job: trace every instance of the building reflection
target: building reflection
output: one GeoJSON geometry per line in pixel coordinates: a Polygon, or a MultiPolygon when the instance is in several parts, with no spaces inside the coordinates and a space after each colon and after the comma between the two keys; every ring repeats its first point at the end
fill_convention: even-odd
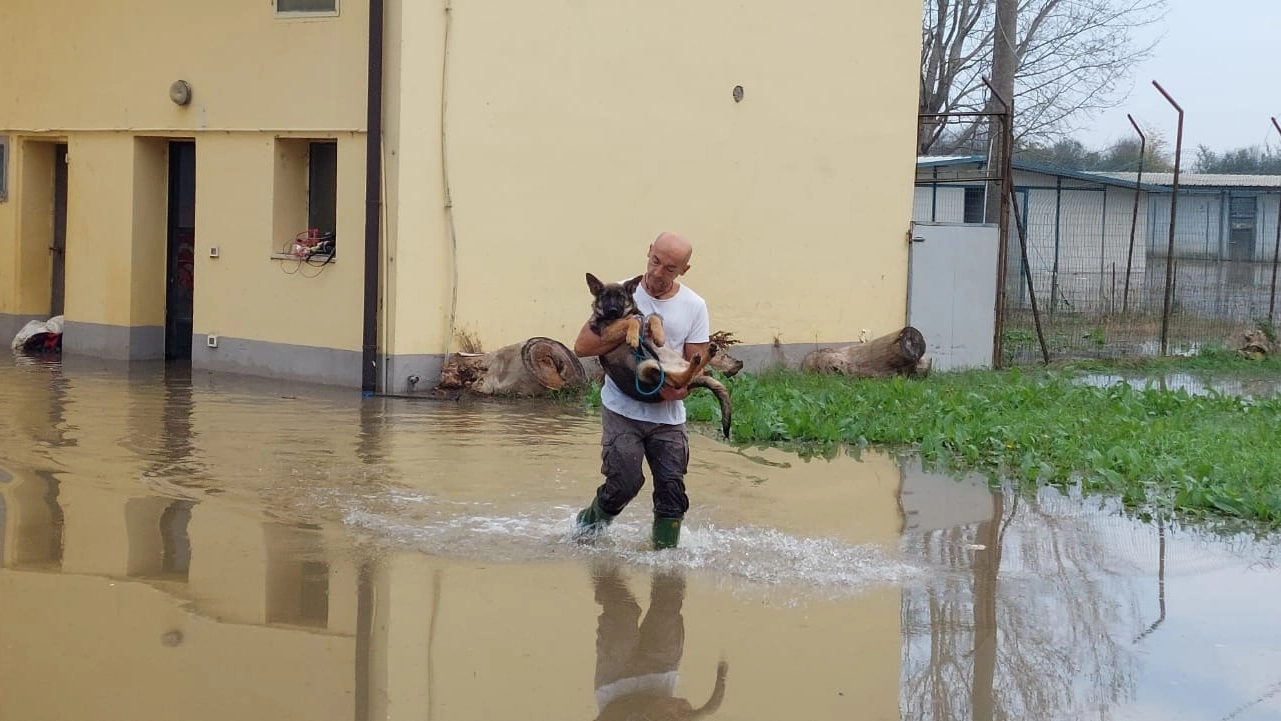
{"type": "Polygon", "coordinates": [[[329,719],[353,719],[356,610],[355,567],[335,558],[325,531],[265,520],[187,500],[145,495],[129,497],[90,486],[65,486],[53,473],[8,469],[0,486],[0,630],[0,677],[13,681],[0,696],[0,718],[128,718],[133,719],[258,717],[329,719]]]}
{"type": "Polygon", "coordinates": [[[60,482],[52,472],[40,471],[26,479],[7,472],[10,479],[4,484],[0,502],[4,503],[3,537],[0,544],[5,567],[51,570],[60,570],[63,558],[64,528],[64,516],[59,502],[60,482]]]}

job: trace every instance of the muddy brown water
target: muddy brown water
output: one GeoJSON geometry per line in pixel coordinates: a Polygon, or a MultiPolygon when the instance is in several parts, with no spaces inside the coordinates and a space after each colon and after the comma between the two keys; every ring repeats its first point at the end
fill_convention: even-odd
{"type": "Polygon", "coordinates": [[[781,450],[727,446],[708,429],[692,438],[691,511],[678,550],[654,553],[645,547],[649,499],[643,493],[599,543],[584,546],[569,539],[572,515],[599,483],[597,416],[576,406],[534,402],[433,402],[361,397],[359,393],[139,365],[127,369],[68,359],[65,363],[8,363],[0,370],[0,719],[400,720],[682,718],[713,700],[719,663],[727,667],[722,699],[711,719],[1281,719],[1281,582],[1275,542],[1130,521],[1107,502],[1047,492],[1021,496],[990,491],[983,479],[952,479],[882,452],[807,461],[781,450]]]}

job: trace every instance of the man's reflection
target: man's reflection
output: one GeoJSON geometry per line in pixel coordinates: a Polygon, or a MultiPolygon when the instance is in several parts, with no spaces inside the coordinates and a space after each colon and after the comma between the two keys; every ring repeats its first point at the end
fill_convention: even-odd
{"type": "Polygon", "coordinates": [[[689,701],[675,696],[684,639],[684,623],[682,612],[686,580],[680,571],[659,571],[652,576],[649,608],[641,621],[641,609],[616,565],[601,565],[592,570],[595,601],[603,607],[597,623],[597,658],[594,687],[598,711],[597,721],[621,721],[635,719],[692,719],[715,712],[723,701],[727,664],[723,661],[718,665],[715,687],[709,700],[696,710],[689,701]]]}

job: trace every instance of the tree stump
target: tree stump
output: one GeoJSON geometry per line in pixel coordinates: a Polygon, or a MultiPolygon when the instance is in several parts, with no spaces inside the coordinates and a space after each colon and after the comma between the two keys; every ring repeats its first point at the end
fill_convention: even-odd
{"type": "Polygon", "coordinates": [[[1273,345],[1262,330],[1255,329],[1242,332],[1240,342],[1237,352],[1243,357],[1255,360],[1262,360],[1274,352],[1273,345]]]}
{"type": "Polygon", "coordinates": [[[931,363],[925,356],[926,344],[922,335],[915,327],[907,326],[900,330],[864,343],[835,348],[821,348],[807,354],[801,364],[801,371],[812,373],[829,373],[861,378],[883,378],[898,375],[918,377],[928,374],[931,363]]]}
{"type": "Polygon", "coordinates": [[[544,337],[533,337],[521,343],[509,345],[488,353],[454,353],[449,356],[442,368],[439,384],[432,391],[453,390],[467,390],[486,395],[538,396],[550,391],[585,384],[588,378],[578,358],[560,342],[544,337]]]}

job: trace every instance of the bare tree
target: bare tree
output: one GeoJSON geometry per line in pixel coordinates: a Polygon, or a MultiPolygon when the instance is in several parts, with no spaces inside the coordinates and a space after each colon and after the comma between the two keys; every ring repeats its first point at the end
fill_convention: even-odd
{"type": "MultiPolygon", "coordinates": [[[[1019,0],[1016,43],[1017,67],[1015,76],[1016,140],[1029,143],[1076,129],[1094,112],[1115,106],[1125,97],[1132,67],[1148,56],[1156,42],[1140,42],[1135,31],[1159,21],[1164,16],[1166,0],[1019,0]]],[[[923,113],[974,112],[988,108],[989,97],[981,76],[992,73],[996,30],[996,0],[924,0],[919,110],[923,113]]],[[[957,124],[923,121],[918,134],[918,152],[951,152],[983,146],[987,123],[971,118],[957,124]]]]}

